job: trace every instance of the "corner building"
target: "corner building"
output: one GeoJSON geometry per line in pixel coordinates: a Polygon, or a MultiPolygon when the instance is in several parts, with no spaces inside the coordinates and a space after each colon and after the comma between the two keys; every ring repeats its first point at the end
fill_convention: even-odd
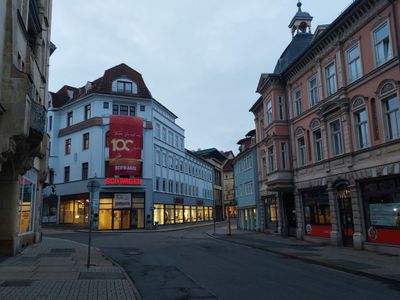
{"type": "MultiPolygon", "coordinates": [[[[99,216],[93,227],[102,230],[120,230],[136,228],[153,228],[159,225],[201,222],[211,220],[213,215],[212,176],[212,166],[184,147],[184,130],[175,122],[178,117],[152,97],[140,73],[123,63],[105,71],[103,76],[93,81],[88,81],[84,87],[79,88],[65,86],[55,93],[51,93],[48,120],[48,132],[51,138],[48,186],[43,208],[43,222],[87,226],[90,206],[87,183],[95,178],[100,184],[100,188],[93,196],[93,213],[99,216]],[[127,149],[131,146],[138,148],[139,155],[135,160],[136,175],[115,175],[112,161],[116,159],[129,160],[121,151],[117,157],[111,157],[115,142],[118,149],[127,149]],[[141,137],[138,141],[127,144],[112,138],[115,134],[112,128],[114,120],[128,120],[119,124],[128,134],[136,130],[141,137]],[[140,128],[134,128],[126,123],[134,120],[140,128]]],[[[132,167],[118,167],[126,171],[132,167]]]]}
{"type": "Polygon", "coordinates": [[[52,0],[2,0],[0,4],[0,192],[1,196],[0,205],[0,255],[15,255],[24,247],[41,240],[40,211],[42,196],[42,186],[46,178],[48,154],[47,148],[49,140],[46,131],[46,121],[47,95],[49,71],[49,57],[56,47],[50,42],[52,0]]]}
{"type": "MultiPolygon", "coordinates": [[[[297,12],[289,25],[294,37],[279,59],[274,72],[261,75],[257,90],[261,96],[251,109],[255,116],[258,146],[260,177],[260,200],[270,207],[276,200],[278,207],[279,233],[286,235],[295,235],[300,239],[324,241],[336,245],[350,246],[359,249],[374,249],[389,252],[400,253],[400,163],[399,40],[399,24],[400,6],[398,1],[370,0],[355,0],[332,24],[320,26],[311,34],[312,16],[303,10],[299,1],[297,12]]],[[[268,231],[268,213],[262,226],[268,231]]]]}

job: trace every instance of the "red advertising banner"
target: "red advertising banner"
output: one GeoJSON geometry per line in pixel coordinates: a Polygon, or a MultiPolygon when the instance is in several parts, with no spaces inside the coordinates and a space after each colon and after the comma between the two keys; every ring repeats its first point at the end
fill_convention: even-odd
{"type": "Polygon", "coordinates": [[[110,139],[109,150],[109,171],[111,176],[118,175],[132,175],[137,177],[141,177],[142,173],[141,165],[142,159],[141,155],[143,146],[143,119],[130,116],[123,116],[111,115],[110,120],[109,141],[110,139]]]}

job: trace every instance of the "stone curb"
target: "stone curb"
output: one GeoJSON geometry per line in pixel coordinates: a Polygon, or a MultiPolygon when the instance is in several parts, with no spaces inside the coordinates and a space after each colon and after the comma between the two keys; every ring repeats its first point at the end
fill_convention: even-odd
{"type": "MultiPolygon", "coordinates": [[[[201,224],[197,225],[194,225],[186,227],[181,227],[165,229],[145,230],[92,230],[92,233],[133,233],[137,234],[144,233],[157,233],[170,232],[183,230],[199,228],[210,226],[214,225],[212,224],[201,224]]],[[[78,232],[87,233],[89,229],[76,229],[78,230],[74,230],[74,232],[78,232]]],[[[221,224],[225,222],[226,221],[221,221],[223,222],[218,222],[215,224],[221,224]]]]}
{"type": "Polygon", "coordinates": [[[122,266],[116,261],[107,255],[106,255],[102,252],[96,247],[96,249],[98,249],[104,257],[110,261],[115,265],[119,267],[129,283],[132,289],[136,300],[141,300],[143,299],[138,290],[134,284],[133,281],[122,266]]]}
{"type": "Polygon", "coordinates": [[[206,233],[209,237],[213,239],[248,247],[268,252],[282,256],[287,258],[296,259],[304,262],[322,266],[352,274],[361,276],[376,280],[383,282],[387,284],[393,285],[397,288],[400,288],[400,278],[399,280],[380,275],[370,273],[349,268],[318,260],[299,256],[295,254],[285,252],[262,247],[261,246],[251,245],[244,243],[236,241],[218,237],[210,233],[206,233]]]}

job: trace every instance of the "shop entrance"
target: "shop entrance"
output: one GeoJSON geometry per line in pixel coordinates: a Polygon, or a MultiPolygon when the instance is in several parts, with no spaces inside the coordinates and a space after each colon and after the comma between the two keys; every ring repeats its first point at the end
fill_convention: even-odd
{"type": "Polygon", "coordinates": [[[339,216],[340,215],[341,228],[343,244],[345,246],[353,246],[353,237],[354,229],[353,214],[351,202],[350,191],[347,189],[339,189],[338,192],[339,216]]]}
{"type": "Polygon", "coordinates": [[[290,236],[296,236],[297,223],[296,220],[296,212],[294,200],[294,197],[292,193],[283,193],[282,196],[284,207],[286,217],[287,231],[287,235],[290,236]]]}
{"type": "Polygon", "coordinates": [[[124,209],[126,210],[113,210],[113,229],[116,230],[126,229],[130,229],[130,210],[124,209]]]}

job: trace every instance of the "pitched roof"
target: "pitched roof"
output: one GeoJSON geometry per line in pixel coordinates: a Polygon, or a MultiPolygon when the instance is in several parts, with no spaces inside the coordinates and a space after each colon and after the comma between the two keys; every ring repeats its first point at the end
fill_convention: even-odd
{"type": "Polygon", "coordinates": [[[210,149],[199,150],[195,152],[197,154],[205,158],[214,158],[222,162],[224,162],[228,158],[215,148],[208,148],[210,149]]]}
{"type": "Polygon", "coordinates": [[[85,86],[78,88],[66,85],[61,88],[60,90],[55,93],[51,93],[53,101],[53,107],[57,108],[69,103],[73,102],[89,94],[93,93],[112,94],[121,95],[121,93],[115,92],[112,91],[112,83],[115,79],[124,78],[134,81],[137,86],[137,93],[132,95],[133,96],[141,98],[153,98],[143,79],[141,74],[127,65],[123,63],[106,70],[102,76],[91,82],[89,81],[91,87],[87,88],[85,86]]]}
{"type": "Polygon", "coordinates": [[[282,54],[279,59],[276,65],[273,74],[281,74],[296,58],[300,56],[303,52],[311,43],[313,38],[313,34],[309,33],[299,33],[294,36],[292,40],[282,54]]]}

